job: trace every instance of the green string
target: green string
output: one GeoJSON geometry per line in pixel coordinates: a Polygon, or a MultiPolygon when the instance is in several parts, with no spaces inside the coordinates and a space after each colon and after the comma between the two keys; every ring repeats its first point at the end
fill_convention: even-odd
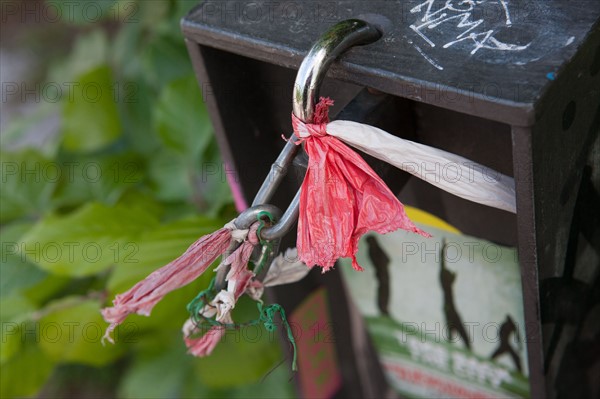
{"type": "Polygon", "coordinates": [[[279,313],[282,323],[286,329],[287,337],[293,348],[292,370],[297,372],[297,345],[293,336],[291,327],[286,317],[285,311],[281,305],[277,304],[273,304],[263,307],[262,302],[257,302],[259,314],[259,318],[243,323],[222,323],[212,318],[205,317],[201,312],[204,306],[210,302],[215,297],[214,288],[215,279],[213,278],[208,288],[200,292],[186,307],[192,318],[192,320],[200,326],[207,323],[212,326],[218,326],[229,329],[238,329],[242,327],[258,325],[260,323],[264,324],[264,328],[270,332],[276,331],[277,326],[274,319],[276,314],[279,313]]]}
{"type": "Polygon", "coordinates": [[[187,304],[186,309],[190,314],[193,321],[197,323],[200,321],[199,316],[205,320],[209,320],[203,316],[201,312],[204,306],[210,302],[215,296],[214,288],[215,282],[215,278],[213,278],[207,288],[199,293],[194,299],[187,304]]]}
{"type": "Polygon", "coordinates": [[[293,336],[291,328],[286,318],[285,311],[281,305],[277,304],[272,304],[268,306],[263,308],[262,304],[259,301],[257,304],[259,310],[260,316],[260,320],[264,325],[267,330],[271,332],[277,329],[274,320],[275,313],[279,312],[282,322],[286,329],[288,339],[293,347],[293,351],[292,370],[297,372],[297,348],[295,340],[293,336]]]}
{"type": "Polygon", "coordinates": [[[236,324],[222,323],[212,318],[207,317],[202,314],[203,307],[213,300],[216,295],[214,291],[215,279],[214,277],[207,288],[199,293],[186,307],[192,319],[198,327],[205,325],[207,323],[212,326],[219,326],[227,328],[237,328],[241,325],[236,324]]]}
{"type": "Polygon", "coordinates": [[[261,232],[265,225],[264,217],[268,218],[270,224],[274,223],[274,218],[270,212],[264,211],[258,212],[257,218],[259,222],[259,226],[257,229],[257,236],[259,239],[263,249],[263,254],[262,254],[258,265],[255,266],[253,271],[255,275],[259,275],[266,263],[272,250],[272,242],[265,240],[261,237],[261,232]]]}
{"type": "Polygon", "coordinates": [[[261,234],[262,229],[265,227],[265,222],[262,217],[267,217],[271,225],[274,221],[274,217],[270,212],[266,211],[262,211],[257,214],[257,219],[259,223],[259,227],[257,229],[257,237],[259,238],[261,245],[266,245],[267,241],[262,239],[261,234]]]}

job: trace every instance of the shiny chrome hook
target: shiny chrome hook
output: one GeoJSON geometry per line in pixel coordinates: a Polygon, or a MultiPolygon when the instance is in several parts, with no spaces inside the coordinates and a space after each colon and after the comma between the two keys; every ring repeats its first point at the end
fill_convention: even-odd
{"type": "Polygon", "coordinates": [[[320,87],[329,67],[336,58],[353,46],[372,43],[381,37],[381,32],[373,26],[362,20],[356,19],[348,19],[335,24],[318,39],[304,59],[298,71],[294,86],[293,97],[293,114],[306,123],[312,123],[315,106],[318,101],[320,87]]]}
{"type": "MultiPolygon", "coordinates": [[[[374,42],[381,37],[381,32],[367,22],[357,19],[348,19],[335,24],[320,37],[312,47],[300,66],[295,82],[293,92],[293,114],[304,122],[309,123],[313,121],[315,106],[319,97],[319,89],[329,67],[338,56],[355,45],[362,45],[374,42]]],[[[252,206],[266,203],[270,200],[281,182],[298,151],[297,138],[293,133],[290,139],[272,166],[268,175],[253,201],[252,206]]],[[[283,237],[293,226],[299,215],[299,208],[300,190],[298,190],[291,203],[278,223],[261,231],[261,239],[272,240],[283,237]]]]}

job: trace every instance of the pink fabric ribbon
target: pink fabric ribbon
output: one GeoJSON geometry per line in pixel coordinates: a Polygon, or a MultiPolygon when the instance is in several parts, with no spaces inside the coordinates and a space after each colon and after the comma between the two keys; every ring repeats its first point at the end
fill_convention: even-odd
{"type": "Polygon", "coordinates": [[[228,248],[231,241],[231,228],[225,227],[211,234],[202,237],[192,244],[181,256],[149,275],[126,292],[115,297],[112,307],[102,309],[102,314],[105,320],[110,323],[103,338],[114,344],[110,333],[132,313],[149,316],[153,308],[165,295],[174,290],[190,283],[198,277],[228,248]]]}

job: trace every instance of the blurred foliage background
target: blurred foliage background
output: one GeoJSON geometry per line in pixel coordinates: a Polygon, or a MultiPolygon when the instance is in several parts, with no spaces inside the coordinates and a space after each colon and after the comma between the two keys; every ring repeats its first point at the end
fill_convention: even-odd
{"type": "MultiPolygon", "coordinates": [[[[186,354],[180,329],[187,316],[185,306],[208,282],[207,277],[169,295],[154,309],[151,317],[130,316],[117,332],[115,345],[100,345],[106,325],[98,311],[115,297],[154,270],[181,254],[197,237],[213,231],[235,216],[229,189],[221,175],[203,176],[206,164],[221,166],[213,132],[179,27],[180,19],[198,2],[173,0],[68,1],[2,1],[2,164],[1,217],[2,262],[0,282],[2,335],[1,352],[1,397],[79,397],[164,398],[187,397],[294,397],[289,368],[284,364],[277,338],[262,330],[229,334],[211,357],[199,360],[186,354]]],[[[254,304],[240,304],[236,312],[255,311],[254,304]]]]}

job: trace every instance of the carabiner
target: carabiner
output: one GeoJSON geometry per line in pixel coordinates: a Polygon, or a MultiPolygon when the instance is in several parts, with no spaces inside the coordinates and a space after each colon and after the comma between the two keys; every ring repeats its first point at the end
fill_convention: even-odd
{"type": "Polygon", "coordinates": [[[259,205],[253,206],[243,211],[234,221],[234,225],[239,229],[247,229],[255,222],[260,218],[261,214],[266,213],[270,214],[275,221],[279,220],[281,216],[281,210],[277,207],[273,205],[269,204],[261,204],[259,205]]]}
{"type": "MultiPolygon", "coordinates": [[[[255,222],[260,221],[262,214],[269,214],[273,221],[277,221],[281,216],[281,210],[276,206],[269,204],[262,204],[251,207],[242,212],[234,221],[233,223],[237,229],[243,230],[247,229],[255,222]]],[[[218,268],[215,281],[215,288],[217,292],[225,288],[226,282],[226,276],[229,270],[229,266],[218,268]]],[[[230,245],[222,256],[221,258],[223,262],[239,247],[241,243],[233,240],[230,245]]]]}
{"type": "MultiPolygon", "coordinates": [[[[312,123],[316,104],[319,97],[319,89],[329,67],[336,58],[345,51],[356,45],[362,45],[374,42],[381,37],[381,32],[373,26],[363,20],[355,19],[350,19],[336,23],[320,37],[312,47],[300,66],[294,85],[292,100],[294,115],[306,123],[312,123]]],[[[258,192],[252,204],[253,206],[266,203],[270,200],[286,174],[291,163],[297,154],[299,145],[295,145],[297,138],[293,133],[289,140],[271,168],[269,173],[258,192]]],[[[280,221],[271,227],[262,229],[261,238],[265,240],[272,240],[283,237],[293,226],[299,215],[299,207],[300,191],[299,189],[280,221]]]]}

